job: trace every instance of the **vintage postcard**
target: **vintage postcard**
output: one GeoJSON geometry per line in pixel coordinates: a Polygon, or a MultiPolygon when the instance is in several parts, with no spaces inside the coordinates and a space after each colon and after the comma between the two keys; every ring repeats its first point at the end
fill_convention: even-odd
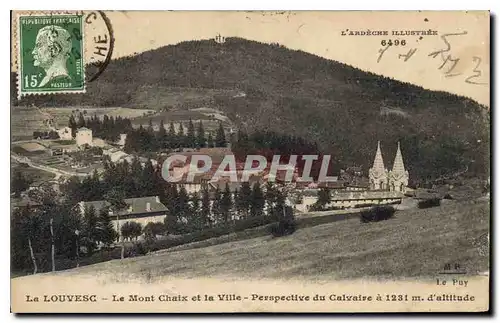
{"type": "Polygon", "coordinates": [[[488,11],[217,11],[60,11],[12,11],[11,16],[11,311],[17,313],[211,313],[462,312],[486,312],[490,311],[490,15],[488,11]]]}

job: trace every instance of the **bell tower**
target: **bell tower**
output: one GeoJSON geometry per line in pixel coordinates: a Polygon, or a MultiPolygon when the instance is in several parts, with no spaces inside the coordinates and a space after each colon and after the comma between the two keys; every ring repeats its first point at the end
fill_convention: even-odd
{"type": "Polygon", "coordinates": [[[392,169],[389,173],[389,187],[390,191],[405,192],[408,185],[409,175],[408,171],[405,168],[400,147],[400,143],[398,141],[398,146],[395,158],[392,169]]]}
{"type": "Polygon", "coordinates": [[[384,163],[380,147],[380,142],[379,140],[376,153],[372,168],[369,169],[369,174],[370,190],[388,190],[388,172],[384,165],[384,163]]]}

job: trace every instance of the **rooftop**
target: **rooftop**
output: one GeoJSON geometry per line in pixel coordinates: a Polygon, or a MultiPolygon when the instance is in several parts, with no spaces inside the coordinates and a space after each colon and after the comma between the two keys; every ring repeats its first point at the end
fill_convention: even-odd
{"type": "MultiPolygon", "coordinates": [[[[141,214],[163,212],[167,211],[166,206],[162,204],[159,200],[157,196],[147,196],[149,197],[130,198],[124,199],[125,203],[129,206],[119,212],[118,215],[124,215],[131,216],[141,214]],[[149,211],[147,208],[149,202],[149,211]]],[[[97,201],[80,202],[81,209],[82,208],[93,206],[98,214],[101,209],[105,207],[109,207],[110,203],[105,200],[99,200],[97,201]]]]}

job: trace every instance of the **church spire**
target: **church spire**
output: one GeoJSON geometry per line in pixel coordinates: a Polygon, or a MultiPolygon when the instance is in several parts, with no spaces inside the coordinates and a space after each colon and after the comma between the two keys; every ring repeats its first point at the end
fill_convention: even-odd
{"type": "Polygon", "coordinates": [[[380,146],[380,141],[378,141],[377,151],[376,154],[372,168],[374,170],[381,171],[381,172],[385,171],[385,168],[381,151],[380,146]]]}
{"type": "Polygon", "coordinates": [[[404,173],[405,171],[405,169],[403,160],[400,148],[400,142],[398,142],[398,146],[395,158],[392,169],[392,172],[399,173],[404,173]]]}

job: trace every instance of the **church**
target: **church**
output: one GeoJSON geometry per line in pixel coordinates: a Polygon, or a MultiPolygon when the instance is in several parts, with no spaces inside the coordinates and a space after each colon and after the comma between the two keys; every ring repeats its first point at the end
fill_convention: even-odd
{"type": "Polygon", "coordinates": [[[408,186],[409,174],[405,168],[400,147],[400,143],[398,141],[398,146],[392,169],[390,171],[385,168],[380,146],[380,142],[379,140],[373,165],[369,170],[369,189],[373,190],[392,191],[405,193],[407,186],[408,186]]]}

